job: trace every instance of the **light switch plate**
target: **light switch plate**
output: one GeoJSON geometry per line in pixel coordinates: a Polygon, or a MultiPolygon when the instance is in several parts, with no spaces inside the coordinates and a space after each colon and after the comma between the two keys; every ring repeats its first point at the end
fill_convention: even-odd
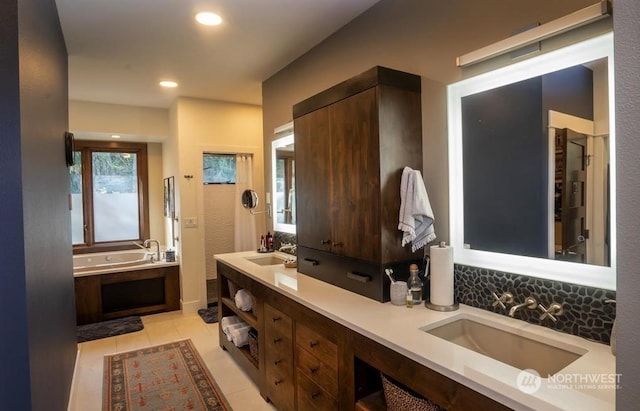
{"type": "Polygon", "coordinates": [[[196,228],[197,226],[197,217],[187,217],[185,218],[184,219],[184,224],[185,228],[196,228]]]}

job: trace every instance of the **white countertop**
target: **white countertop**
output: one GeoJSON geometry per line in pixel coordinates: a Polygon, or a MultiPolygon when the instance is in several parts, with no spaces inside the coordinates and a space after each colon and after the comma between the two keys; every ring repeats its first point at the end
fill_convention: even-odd
{"type": "MultiPolygon", "coordinates": [[[[615,358],[611,353],[608,345],[592,342],[580,337],[555,331],[551,329],[461,304],[458,310],[446,313],[428,309],[422,304],[411,309],[401,306],[378,302],[297,272],[295,268],[286,268],[282,265],[261,266],[251,262],[249,258],[265,256],[256,252],[243,252],[215,255],[216,259],[227,264],[240,272],[323,315],[429,368],[512,408],[520,410],[587,410],[615,410],[615,358]],[[455,316],[471,316],[482,321],[489,321],[500,327],[506,327],[544,342],[552,339],[557,344],[577,347],[586,351],[584,355],[556,374],[558,380],[554,382],[543,378],[540,388],[534,394],[527,394],[519,389],[517,383],[520,370],[422,331],[418,328],[444,322],[455,316]]],[[[284,258],[290,255],[275,252],[284,258]]]]}

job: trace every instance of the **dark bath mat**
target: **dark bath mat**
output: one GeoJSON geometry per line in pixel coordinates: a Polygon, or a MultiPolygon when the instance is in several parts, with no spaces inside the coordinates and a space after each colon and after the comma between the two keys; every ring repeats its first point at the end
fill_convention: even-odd
{"type": "Polygon", "coordinates": [[[200,309],[199,308],[198,313],[201,317],[205,323],[209,323],[209,324],[218,322],[218,309],[217,304],[204,309],[200,309]]]}
{"type": "Polygon", "coordinates": [[[129,333],[141,330],[144,328],[140,316],[131,316],[128,317],[100,322],[96,323],[77,326],[77,339],[78,343],[129,333]]]}

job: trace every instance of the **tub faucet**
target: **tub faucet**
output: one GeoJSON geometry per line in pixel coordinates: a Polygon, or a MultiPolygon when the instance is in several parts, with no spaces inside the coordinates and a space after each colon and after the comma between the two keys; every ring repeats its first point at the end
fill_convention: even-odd
{"type": "Polygon", "coordinates": [[[523,303],[514,306],[510,308],[509,313],[508,313],[510,317],[514,317],[515,312],[521,309],[522,308],[535,309],[538,305],[536,299],[530,296],[528,297],[527,297],[523,303]]]}
{"type": "Polygon", "coordinates": [[[160,261],[160,248],[159,241],[154,239],[148,239],[144,241],[143,245],[145,248],[149,248],[150,244],[151,243],[155,243],[156,247],[156,261],[160,261]]]}

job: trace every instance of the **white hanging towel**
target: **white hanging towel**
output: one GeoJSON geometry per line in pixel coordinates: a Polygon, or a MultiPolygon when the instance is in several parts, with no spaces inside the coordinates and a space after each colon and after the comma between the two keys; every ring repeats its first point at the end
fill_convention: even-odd
{"type": "Polygon", "coordinates": [[[403,170],[400,190],[401,202],[398,229],[403,231],[402,246],[411,243],[413,252],[425,246],[430,242],[436,239],[435,231],[433,225],[434,217],[425,186],[420,171],[405,167],[403,170]]]}

